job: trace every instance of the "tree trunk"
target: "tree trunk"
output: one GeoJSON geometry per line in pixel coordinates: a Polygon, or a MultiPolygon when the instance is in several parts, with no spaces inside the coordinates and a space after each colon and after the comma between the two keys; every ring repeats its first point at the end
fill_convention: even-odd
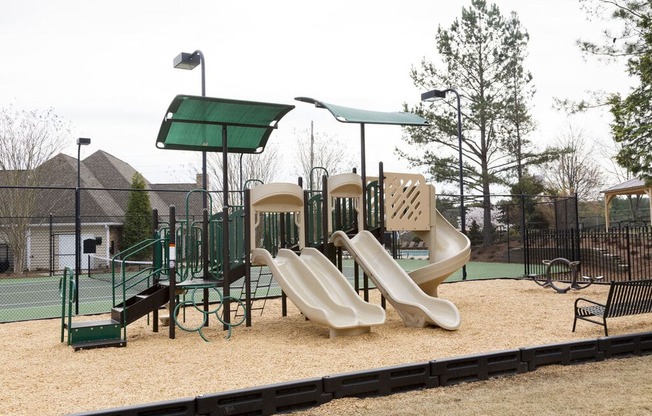
{"type": "Polygon", "coordinates": [[[490,193],[489,192],[489,183],[485,182],[483,185],[483,233],[482,231],[483,239],[483,247],[487,247],[493,243],[493,227],[491,219],[492,210],[490,193]]]}

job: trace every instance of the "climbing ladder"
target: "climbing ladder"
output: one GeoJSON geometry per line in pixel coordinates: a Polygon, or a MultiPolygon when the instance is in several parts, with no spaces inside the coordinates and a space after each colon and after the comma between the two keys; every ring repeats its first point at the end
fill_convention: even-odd
{"type": "MultiPolygon", "coordinates": [[[[262,316],[266,302],[269,297],[271,287],[273,280],[272,272],[266,267],[258,266],[259,270],[257,276],[252,278],[250,282],[252,297],[252,303],[250,307],[251,312],[260,310],[260,315],[262,316]]],[[[240,285],[234,285],[232,288],[240,291],[239,299],[244,302],[246,297],[245,284],[245,279],[243,278],[240,285]]],[[[244,316],[245,312],[240,303],[238,303],[235,313],[235,317],[244,316]]]]}

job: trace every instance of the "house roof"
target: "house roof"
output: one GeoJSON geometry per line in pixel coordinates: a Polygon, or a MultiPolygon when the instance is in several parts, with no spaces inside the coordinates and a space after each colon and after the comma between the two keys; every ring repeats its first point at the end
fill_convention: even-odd
{"type": "MultiPolygon", "coordinates": [[[[123,222],[133,176],[137,171],[129,164],[100,149],[80,162],[81,196],[81,212],[86,221],[105,223],[123,222]]],[[[75,198],[75,189],[77,182],[77,159],[64,154],[58,154],[37,168],[46,172],[42,176],[41,185],[50,188],[58,188],[39,191],[38,198],[38,211],[35,216],[46,217],[52,214],[58,222],[74,222],[75,198]]],[[[177,215],[185,215],[185,193],[197,187],[195,183],[164,185],[152,184],[145,179],[145,188],[153,191],[148,193],[152,208],[157,208],[162,215],[166,215],[171,204],[177,206],[177,215]]],[[[193,203],[189,208],[201,214],[201,204],[193,203]]]]}

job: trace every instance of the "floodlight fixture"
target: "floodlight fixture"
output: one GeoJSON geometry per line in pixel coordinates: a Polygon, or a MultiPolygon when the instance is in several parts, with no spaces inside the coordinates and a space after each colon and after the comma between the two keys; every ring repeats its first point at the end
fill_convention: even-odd
{"type": "Polygon", "coordinates": [[[196,52],[190,53],[182,52],[174,58],[173,63],[173,67],[179,69],[192,70],[202,62],[201,55],[196,52]]]}
{"type": "Polygon", "coordinates": [[[421,100],[424,101],[435,101],[439,99],[445,98],[446,94],[448,90],[440,90],[436,89],[421,94],[421,100]]]}

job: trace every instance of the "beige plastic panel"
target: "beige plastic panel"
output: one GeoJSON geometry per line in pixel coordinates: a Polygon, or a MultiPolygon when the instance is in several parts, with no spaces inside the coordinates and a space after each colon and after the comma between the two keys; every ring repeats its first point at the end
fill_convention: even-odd
{"type": "Polygon", "coordinates": [[[355,173],[346,173],[330,176],[328,179],[328,193],[327,208],[328,231],[333,232],[333,218],[332,214],[334,207],[334,200],[337,198],[354,198],[354,204],[356,208],[358,220],[358,224],[362,224],[362,212],[359,208],[361,204],[362,190],[362,181],[361,176],[355,173]]]}
{"type": "Polygon", "coordinates": [[[431,207],[431,199],[434,200],[434,188],[433,186],[432,199],[430,193],[430,185],[427,184],[423,175],[417,174],[396,173],[386,172],[384,184],[385,204],[385,224],[387,231],[398,231],[402,230],[419,231],[425,231],[430,230],[431,220],[431,210],[435,209],[434,205],[431,207]]]}
{"type": "Polygon", "coordinates": [[[251,240],[255,248],[256,234],[256,228],[260,221],[260,214],[272,212],[277,213],[296,213],[296,224],[299,228],[300,248],[305,247],[305,237],[303,219],[304,201],[303,197],[304,193],[302,188],[296,184],[288,183],[271,183],[254,187],[250,191],[250,207],[251,211],[250,220],[250,226],[251,240]]]}

